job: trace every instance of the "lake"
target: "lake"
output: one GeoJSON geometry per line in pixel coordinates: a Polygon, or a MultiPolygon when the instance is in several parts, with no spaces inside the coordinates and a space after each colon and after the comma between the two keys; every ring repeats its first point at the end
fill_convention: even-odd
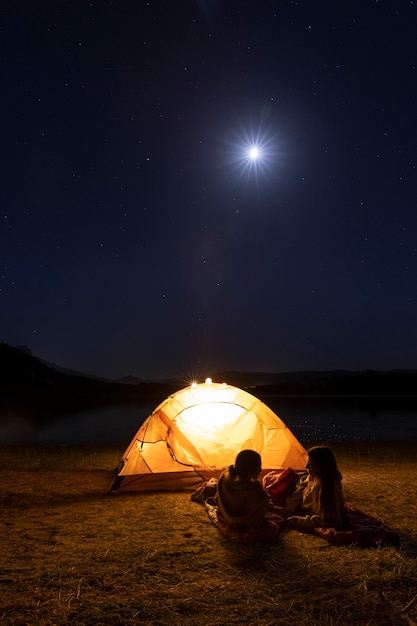
{"type": "MultiPolygon", "coordinates": [[[[272,396],[261,398],[288,426],[301,443],[312,441],[316,443],[338,441],[373,440],[417,440],[417,398],[401,398],[307,397],[292,398],[272,396]]],[[[37,428],[23,419],[5,417],[0,422],[0,445],[10,444],[17,445],[31,444],[50,445],[100,445],[113,444],[127,446],[143,421],[158,406],[158,401],[153,404],[149,403],[115,406],[59,416],[54,420],[37,428]]]]}

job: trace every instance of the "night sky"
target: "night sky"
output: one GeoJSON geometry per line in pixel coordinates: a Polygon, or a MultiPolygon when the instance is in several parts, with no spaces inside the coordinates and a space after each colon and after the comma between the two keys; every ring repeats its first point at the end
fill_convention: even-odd
{"type": "Polygon", "coordinates": [[[301,370],[417,368],[417,2],[397,0],[308,1],[240,0],[48,0],[8,0],[0,5],[1,119],[0,342],[28,346],[34,355],[64,367],[112,379],[132,374],[145,379],[205,375],[211,371],[240,370],[280,372],[301,370]],[[260,157],[250,161],[249,150],[257,145],[260,157]]]}

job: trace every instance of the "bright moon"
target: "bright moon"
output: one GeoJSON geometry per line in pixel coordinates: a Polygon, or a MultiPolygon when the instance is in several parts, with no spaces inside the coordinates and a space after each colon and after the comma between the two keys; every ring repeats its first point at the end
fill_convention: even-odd
{"type": "Polygon", "coordinates": [[[271,135],[268,129],[262,132],[260,128],[257,132],[253,130],[246,131],[242,127],[240,136],[236,134],[235,139],[225,141],[229,146],[228,152],[225,156],[224,164],[230,166],[236,172],[238,180],[243,177],[249,181],[254,180],[260,182],[261,178],[275,176],[276,165],[278,161],[277,140],[276,135],[271,135]]]}

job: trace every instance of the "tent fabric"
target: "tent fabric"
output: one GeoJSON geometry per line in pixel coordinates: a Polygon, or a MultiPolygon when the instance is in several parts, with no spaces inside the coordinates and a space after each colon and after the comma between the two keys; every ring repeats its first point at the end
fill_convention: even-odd
{"type": "Polygon", "coordinates": [[[238,452],[244,449],[253,449],[261,455],[263,469],[305,468],[307,457],[306,451],[282,420],[263,402],[244,390],[222,383],[214,383],[209,380],[204,383],[194,384],[171,395],[158,406],[140,427],[122,457],[116,478],[111,487],[122,491],[143,491],[192,489],[202,482],[220,475],[224,468],[233,463],[238,452]]]}

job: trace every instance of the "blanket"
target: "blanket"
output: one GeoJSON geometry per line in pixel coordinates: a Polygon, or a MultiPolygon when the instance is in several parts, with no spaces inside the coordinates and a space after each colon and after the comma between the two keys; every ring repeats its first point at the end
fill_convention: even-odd
{"type": "Polygon", "coordinates": [[[291,467],[284,470],[276,470],[269,472],[263,477],[262,482],[263,488],[270,497],[274,505],[282,507],[286,506],[286,497],[293,492],[299,479],[308,473],[306,471],[300,472],[295,472],[291,467]]]}
{"type": "MultiPolygon", "coordinates": [[[[328,527],[317,527],[306,531],[334,544],[343,545],[356,544],[363,547],[369,547],[382,545],[389,546],[400,546],[400,539],[398,534],[391,530],[381,521],[356,508],[349,502],[345,502],[342,514],[343,518],[343,529],[339,529],[328,527]]],[[[292,522],[290,527],[301,532],[306,532],[305,528],[298,527],[296,523],[292,522]]]]}
{"type": "Polygon", "coordinates": [[[228,539],[237,543],[246,545],[254,543],[267,543],[276,541],[285,526],[285,522],[284,518],[274,513],[267,513],[262,524],[251,528],[235,525],[228,525],[218,514],[218,508],[215,503],[214,499],[208,499],[205,503],[206,510],[211,523],[218,529],[220,533],[228,539]]]}
{"type": "MultiPolygon", "coordinates": [[[[297,524],[296,519],[288,522],[289,527],[304,533],[308,532],[334,544],[343,545],[356,544],[360,546],[392,545],[397,547],[400,543],[400,537],[382,522],[355,507],[349,502],[345,502],[342,513],[343,523],[343,529],[338,529],[331,527],[318,527],[309,529],[297,524]]],[[[263,477],[263,487],[270,496],[274,504],[281,506],[285,506],[286,497],[291,494],[297,481],[303,473],[295,472],[290,468],[283,471],[271,471],[263,477]]]]}
{"type": "Polygon", "coordinates": [[[243,526],[227,524],[218,514],[218,509],[215,497],[217,493],[217,479],[213,478],[208,481],[201,484],[191,495],[191,500],[204,505],[210,521],[219,531],[224,536],[228,539],[234,542],[245,545],[253,543],[275,542],[285,526],[285,522],[284,518],[277,514],[269,511],[261,524],[250,528],[243,526]]]}
{"type": "MultiPolygon", "coordinates": [[[[256,542],[274,541],[286,526],[303,533],[308,532],[336,545],[346,545],[355,544],[362,547],[370,547],[383,545],[390,546],[400,546],[400,536],[390,529],[381,521],[356,508],[349,502],[345,502],[343,513],[343,530],[329,527],[319,527],[307,530],[293,522],[287,524],[284,518],[274,513],[268,513],[265,519],[265,524],[260,528],[250,530],[235,526],[228,526],[218,517],[215,496],[217,492],[217,479],[212,479],[201,484],[191,495],[191,500],[204,505],[210,520],[213,524],[224,536],[233,541],[244,544],[256,542]]],[[[294,478],[294,474],[291,470],[286,473],[282,473],[281,480],[271,474],[264,483],[264,487],[269,492],[276,504],[281,504],[284,495],[294,478]],[[273,485],[277,488],[274,495],[274,488],[270,489],[273,485]]]]}

